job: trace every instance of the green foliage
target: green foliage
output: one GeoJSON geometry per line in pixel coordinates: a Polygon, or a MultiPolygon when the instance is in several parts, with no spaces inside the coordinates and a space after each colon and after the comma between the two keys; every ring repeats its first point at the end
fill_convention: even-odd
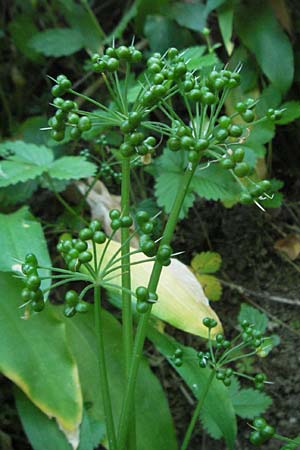
{"type": "Polygon", "coordinates": [[[36,34],[31,38],[29,43],[32,48],[37,52],[41,53],[46,56],[58,57],[70,55],[76,52],[81,49],[84,45],[84,40],[82,34],[78,30],[69,28],[53,28],[40,32],[36,34]]]}
{"type": "MultiPolygon", "coordinates": [[[[148,336],[160,352],[165,356],[192,391],[194,395],[198,398],[201,392],[201,386],[204,386],[210,374],[210,369],[199,369],[199,365],[197,361],[197,353],[194,349],[180,345],[176,340],[151,328],[148,332],[148,336]],[[181,348],[186,358],[180,368],[173,364],[171,357],[177,348],[181,348]]],[[[233,450],[236,433],[236,420],[233,407],[227,390],[224,385],[215,379],[212,384],[203,406],[203,411],[201,415],[201,419],[204,425],[213,437],[219,438],[223,436],[229,449],[233,450]]]]}
{"type": "Polygon", "coordinates": [[[0,152],[3,156],[7,155],[5,160],[1,162],[0,183],[0,187],[5,187],[30,180],[33,180],[41,176],[49,177],[55,179],[68,181],[68,180],[84,178],[94,175],[96,167],[93,163],[86,161],[85,157],[75,156],[65,156],[53,161],[54,157],[52,149],[41,145],[39,146],[34,144],[21,141],[7,141],[0,144],[0,152]]]}
{"type": "Polygon", "coordinates": [[[148,38],[151,49],[153,51],[165,52],[170,46],[177,46],[180,48],[184,48],[192,43],[192,39],[190,33],[186,30],[181,28],[173,21],[165,17],[157,15],[148,16],[145,23],[145,30],[144,28],[145,36],[148,38]]]}
{"type": "Polygon", "coordinates": [[[46,414],[54,418],[66,432],[75,432],[81,420],[82,414],[82,400],[76,364],[67,344],[65,326],[54,316],[52,308],[48,308],[42,315],[34,315],[26,318],[26,311],[20,311],[22,283],[14,278],[12,274],[1,272],[0,277],[1,292],[6,292],[0,303],[0,328],[1,332],[0,347],[0,369],[3,374],[18,385],[32,401],[36,405],[46,414]],[[58,389],[63,380],[67,380],[63,389],[58,389]],[[24,319],[20,317],[25,314],[24,319]]]}
{"type": "Polygon", "coordinates": [[[239,323],[246,319],[249,323],[254,323],[257,329],[263,333],[266,331],[268,323],[268,319],[266,315],[262,312],[261,312],[257,309],[245,303],[242,303],[241,306],[240,312],[238,316],[239,323]]]}
{"type": "MultiPolygon", "coordinates": [[[[140,368],[136,394],[138,450],[146,450],[153,448],[161,450],[177,449],[174,430],[168,406],[160,384],[150,370],[146,361],[144,359],[140,368]]],[[[97,386],[97,381],[100,376],[98,366],[96,340],[93,318],[93,307],[87,314],[75,316],[72,320],[66,319],[67,332],[69,344],[77,362],[82,389],[84,402],[90,405],[87,413],[91,420],[103,422],[104,413],[101,395],[97,386]]],[[[124,387],[124,371],[121,340],[121,327],[117,320],[108,312],[104,312],[103,329],[106,348],[106,358],[110,383],[114,414],[116,419],[119,415],[124,387]]]]}
{"type": "MultiPolygon", "coordinates": [[[[197,171],[191,183],[188,193],[186,197],[180,214],[180,218],[186,217],[189,208],[194,204],[196,194],[208,200],[220,200],[226,202],[235,202],[238,198],[239,192],[239,188],[230,173],[218,165],[210,164],[212,165],[203,164],[197,171]]],[[[158,205],[164,208],[167,213],[169,213],[175,199],[178,188],[182,185],[182,180],[184,175],[183,171],[187,163],[187,159],[183,153],[174,153],[164,149],[163,154],[155,160],[156,169],[155,176],[155,194],[157,198],[158,205]]]]}
{"type": "Polygon", "coordinates": [[[294,70],[293,53],[290,41],[278,23],[272,10],[266,1],[262,4],[259,0],[247,5],[241,5],[238,10],[237,15],[237,19],[235,25],[238,33],[242,41],[250,50],[255,56],[263,72],[276,87],[283,93],[287,91],[292,83],[294,70]]]}
{"type": "MultiPolygon", "coordinates": [[[[0,214],[0,238],[2,245],[0,256],[0,271],[7,272],[20,272],[21,267],[20,262],[23,261],[26,254],[32,252],[38,255],[42,265],[47,266],[51,265],[46,243],[40,223],[31,215],[27,206],[25,206],[11,214],[0,214]]],[[[45,280],[44,285],[49,287],[49,281],[45,280]]],[[[44,271],[44,275],[50,274],[48,271],[44,271]]]]}
{"type": "Polygon", "coordinates": [[[13,41],[18,50],[27,58],[31,60],[36,61],[40,59],[40,56],[37,51],[30,46],[30,39],[39,31],[33,21],[32,16],[23,14],[17,16],[14,20],[10,22],[8,28],[11,35],[13,41]]]}

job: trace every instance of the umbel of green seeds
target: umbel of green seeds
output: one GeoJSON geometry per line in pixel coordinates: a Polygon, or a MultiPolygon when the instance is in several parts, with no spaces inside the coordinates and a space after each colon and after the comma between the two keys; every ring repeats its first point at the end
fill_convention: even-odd
{"type": "Polygon", "coordinates": [[[25,303],[30,303],[30,304],[34,312],[39,312],[43,310],[45,306],[44,295],[40,287],[41,285],[41,280],[38,273],[38,262],[36,256],[31,253],[26,255],[24,264],[22,266],[22,271],[25,276],[25,284],[27,286],[23,288],[21,294],[22,301],[25,303]]]}
{"type": "Polygon", "coordinates": [[[70,290],[66,292],[65,296],[65,300],[64,315],[69,318],[74,316],[77,313],[86,313],[89,309],[89,304],[81,300],[80,299],[76,291],[72,290],[70,290]]]}
{"type": "Polygon", "coordinates": [[[275,433],[275,429],[267,423],[265,419],[262,417],[257,417],[253,422],[253,428],[256,430],[250,433],[250,442],[254,445],[259,446],[265,443],[273,437],[275,433]]]}

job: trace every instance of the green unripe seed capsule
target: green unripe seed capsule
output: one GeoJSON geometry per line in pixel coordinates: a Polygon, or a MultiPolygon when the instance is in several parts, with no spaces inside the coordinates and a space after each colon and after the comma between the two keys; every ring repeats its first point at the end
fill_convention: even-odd
{"type": "Polygon", "coordinates": [[[235,106],[236,111],[240,113],[244,113],[247,109],[247,105],[243,102],[238,102],[235,106]]]}
{"type": "Polygon", "coordinates": [[[261,435],[265,438],[271,439],[270,438],[275,434],[275,428],[267,424],[260,430],[261,435]]]}
{"type": "Polygon", "coordinates": [[[39,276],[35,275],[30,275],[28,279],[27,277],[26,284],[29,289],[35,290],[40,287],[41,283],[39,276]]]}
{"type": "Polygon", "coordinates": [[[142,114],[138,112],[134,111],[130,113],[129,113],[128,117],[128,121],[130,125],[134,127],[138,127],[139,126],[142,119],[142,114]]]}
{"type": "Polygon", "coordinates": [[[58,84],[56,85],[54,85],[51,90],[51,94],[55,97],[59,97],[65,93],[65,90],[58,84]]]}
{"type": "Polygon", "coordinates": [[[199,160],[199,155],[197,151],[192,150],[188,152],[188,158],[189,162],[194,163],[198,162],[199,160]]]}
{"type": "Polygon", "coordinates": [[[187,149],[187,150],[194,146],[194,139],[189,136],[183,136],[181,139],[181,144],[182,148],[187,149]]]}
{"type": "Polygon", "coordinates": [[[216,320],[212,318],[207,317],[203,319],[202,322],[204,326],[210,329],[215,327],[217,326],[217,322],[216,320]]]}
{"type": "Polygon", "coordinates": [[[197,102],[201,101],[202,97],[201,91],[199,89],[195,88],[191,90],[188,95],[189,95],[189,98],[193,101],[197,102]]]}
{"type": "Polygon", "coordinates": [[[135,218],[137,222],[140,226],[146,222],[148,222],[150,220],[150,216],[148,212],[146,211],[138,211],[135,217],[135,218]]]}
{"type": "Polygon", "coordinates": [[[130,60],[131,58],[131,54],[129,48],[125,46],[121,46],[117,48],[116,49],[116,54],[118,58],[125,60],[130,60]]]}
{"type": "Polygon", "coordinates": [[[110,219],[114,220],[115,219],[119,219],[121,215],[121,212],[119,210],[115,209],[111,210],[110,209],[109,215],[110,219]]]}
{"type": "Polygon", "coordinates": [[[63,140],[65,136],[65,135],[64,131],[52,130],[50,133],[51,138],[56,141],[58,142],[63,140]]]}
{"type": "Polygon", "coordinates": [[[65,100],[61,107],[61,108],[64,112],[68,112],[72,110],[73,108],[74,110],[74,102],[70,100],[65,100]]]}
{"type": "Polygon", "coordinates": [[[79,121],[79,117],[78,114],[74,113],[69,113],[68,116],[68,121],[70,124],[77,125],[79,121]]]}
{"type": "Polygon", "coordinates": [[[202,98],[201,99],[203,103],[207,105],[211,105],[215,103],[216,103],[217,99],[215,95],[211,92],[207,92],[204,94],[202,94],[202,98]]]}
{"type": "Polygon", "coordinates": [[[93,257],[92,256],[91,252],[87,251],[85,251],[80,253],[78,258],[81,263],[87,263],[91,261],[93,257]]]}
{"type": "Polygon", "coordinates": [[[53,101],[53,103],[56,107],[61,108],[61,107],[64,102],[63,98],[59,97],[56,97],[53,101]]]}
{"type": "Polygon", "coordinates": [[[217,334],[215,338],[216,342],[221,343],[224,341],[224,337],[223,334],[219,333],[220,334],[217,334]]]}
{"type": "Polygon", "coordinates": [[[131,134],[129,138],[129,142],[132,146],[136,146],[140,144],[141,144],[144,139],[145,136],[144,135],[142,132],[135,132],[131,134]]]}
{"type": "Polygon", "coordinates": [[[129,215],[127,216],[123,216],[121,219],[121,227],[126,228],[127,228],[131,227],[133,223],[133,219],[129,215]]]}
{"type": "Polygon", "coordinates": [[[173,151],[177,151],[180,150],[181,146],[181,142],[180,139],[173,137],[169,139],[168,138],[167,144],[168,148],[173,151]]]}
{"type": "Polygon", "coordinates": [[[150,306],[149,305],[147,302],[138,302],[136,305],[136,309],[138,313],[142,314],[146,313],[149,309],[150,306]]]}
{"type": "Polygon", "coordinates": [[[70,136],[72,139],[76,139],[80,138],[81,134],[81,131],[76,127],[72,127],[70,131],[70,136]]]}
{"type": "Polygon", "coordinates": [[[263,192],[267,192],[271,190],[272,186],[271,182],[268,180],[262,180],[260,183],[260,185],[263,190],[263,192]]]}
{"type": "Polygon", "coordinates": [[[133,155],[134,153],[134,147],[130,144],[126,142],[125,142],[121,144],[120,149],[121,155],[124,157],[129,157],[133,155]]]}
{"type": "Polygon", "coordinates": [[[223,141],[228,137],[228,133],[227,130],[223,129],[219,129],[215,132],[215,136],[218,142],[222,142],[223,141]]]}
{"type": "Polygon", "coordinates": [[[78,253],[77,249],[73,248],[68,252],[68,254],[70,257],[70,258],[74,259],[78,258],[79,252],[78,253]]]}
{"type": "Polygon", "coordinates": [[[111,222],[111,226],[112,230],[116,231],[117,230],[120,228],[121,228],[121,220],[119,219],[113,219],[111,222]]]}
{"type": "Polygon", "coordinates": [[[178,348],[177,348],[174,353],[174,356],[178,358],[181,358],[183,354],[183,353],[182,349],[178,348]]]}
{"type": "Polygon", "coordinates": [[[36,256],[32,253],[30,253],[25,256],[25,263],[26,263],[32,266],[36,267],[38,266],[38,262],[36,256]]]}
{"type": "Polygon", "coordinates": [[[250,435],[250,441],[253,445],[258,446],[260,446],[263,442],[262,436],[261,435],[259,431],[252,431],[250,435]]]}
{"type": "Polygon", "coordinates": [[[234,169],[234,173],[239,177],[241,178],[244,177],[249,174],[249,167],[247,163],[243,162],[241,162],[236,165],[234,169]]]}
{"type": "Polygon", "coordinates": [[[88,247],[87,243],[86,242],[81,240],[77,240],[76,245],[75,243],[75,248],[78,252],[82,252],[86,250],[88,247]]]}
{"type": "Polygon", "coordinates": [[[30,300],[31,298],[31,291],[27,288],[23,288],[25,289],[22,289],[21,293],[21,297],[22,301],[26,302],[30,300]]]}
{"type": "Polygon", "coordinates": [[[195,143],[195,147],[194,147],[197,152],[202,151],[207,149],[209,145],[209,143],[207,139],[198,139],[195,143]]]}
{"type": "Polygon", "coordinates": [[[31,304],[32,309],[36,312],[40,312],[45,308],[45,304],[43,300],[33,300],[31,304]]]}
{"type": "Polygon", "coordinates": [[[253,111],[249,109],[246,110],[246,111],[241,114],[241,116],[245,122],[249,123],[253,121],[255,117],[255,115],[253,111]]]}
{"type": "Polygon", "coordinates": [[[231,121],[230,117],[226,116],[221,116],[218,121],[221,128],[227,129],[230,125],[231,123],[231,121]]]}
{"type": "Polygon", "coordinates": [[[76,313],[76,309],[74,307],[66,306],[64,309],[64,315],[68,318],[73,317],[76,313]]]}
{"type": "Polygon", "coordinates": [[[245,154],[245,152],[243,148],[240,147],[236,149],[233,153],[233,160],[236,162],[242,162],[244,158],[245,154]]]}
{"type": "Polygon", "coordinates": [[[113,72],[117,70],[118,70],[119,66],[119,61],[115,58],[111,58],[107,61],[106,66],[107,64],[107,69],[109,72],[113,72]]]}
{"type": "Polygon", "coordinates": [[[99,244],[103,244],[106,240],[106,234],[104,232],[100,231],[95,231],[94,234],[93,239],[95,243],[99,244]]]}
{"type": "Polygon", "coordinates": [[[225,158],[220,161],[221,166],[225,169],[230,170],[228,169],[233,169],[235,165],[233,161],[230,159],[229,158],[225,158]]]}
{"type": "Polygon", "coordinates": [[[178,367],[182,366],[183,363],[181,358],[175,358],[174,363],[175,366],[178,367]]]}
{"type": "Polygon", "coordinates": [[[267,425],[267,424],[266,420],[262,417],[258,417],[254,419],[253,424],[254,428],[259,429],[261,429],[267,425]]]}
{"type": "Polygon", "coordinates": [[[233,137],[240,137],[242,135],[243,131],[243,129],[238,125],[231,125],[228,129],[229,135],[233,137]]]}
{"type": "Polygon", "coordinates": [[[78,124],[78,129],[82,132],[90,130],[92,125],[91,126],[91,122],[89,118],[85,116],[84,116],[80,118],[78,124]]]}
{"type": "Polygon", "coordinates": [[[73,290],[70,290],[66,292],[65,297],[65,302],[70,306],[76,306],[79,300],[77,292],[73,290]]]}
{"type": "Polygon", "coordinates": [[[143,286],[139,286],[136,290],[135,292],[136,294],[137,300],[143,302],[148,300],[149,294],[148,288],[147,288],[143,286]]]}
{"type": "Polygon", "coordinates": [[[100,231],[101,229],[101,224],[99,220],[96,219],[92,221],[91,222],[89,226],[89,227],[93,232],[100,231]]]}
{"type": "Polygon", "coordinates": [[[89,240],[92,239],[93,235],[93,231],[89,228],[83,228],[79,233],[79,238],[83,241],[89,240]]]}

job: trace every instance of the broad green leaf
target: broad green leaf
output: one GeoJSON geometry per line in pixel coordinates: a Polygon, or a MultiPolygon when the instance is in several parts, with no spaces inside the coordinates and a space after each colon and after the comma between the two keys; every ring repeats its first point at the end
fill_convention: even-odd
{"type": "Polygon", "coordinates": [[[146,19],[150,15],[163,14],[166,8],[168,12],[168,5],[170,2],[170,0],[152,0],[150,3],[149,0],[137,0],[137,5],[138,9],[137,16],[135,22],[136,27],[139,34],[142,34],[145,24],[146,19]]]}
{"type": "Polygon", "coordinates": [[[63,180],[76,179],[87,178],[94,175],[96,171],[96,165],[88,161],[84,157],[76,156],[65,156],[54,161],[51,165],[49,169],[49,175],[53,178],[63,180]]]}
{"type": "Polygon", "coordinates": [[[233,23],[234,7],[233,2],[234,1],[230,0],[225,2],[225,4],[221,5],[217,12],[218,22],[221,33],[223,39],[224,45],[229,56],[231,55],[233,50],[234,46],[233,42],[231,41],[233,28],[233,23]]]}
{"type": "MultiPolygon", "coordinates": [[[[214,311],[210,307],[201,286],[194,275],[189,268],[182,263],[173,258],[171,264],[163,268],[159,284],[157,289],[157,293],[159,300],[153,306],[152,311],[153,315],[181,330],[207,338],[207,329],[202,323],[203,318],[208,316],[217,320],[218,326],[212,330],[215,333],[221,332],[222,328],[218,318],[214,311]]],[[[131,285],[133,293],[138,286],[147,285],[150,277],[153,265],[153,261],[147,261],[142,263],[131,265],[131,285]]],[[[103,263],[103,269],[110,259],[120,247],[119,243],[111,240],[103,258],[103,263]]],[[[121,284],[120,269],[113,271],[114,278],[110,282],[120,287],[121,284]]],[[[140,254],[134,254],[131,258],[132,264],[145,259],[145,256],[140,254]]],[[[96,246],[99,259],[105,244],[96,246]]],[[[137,301],[133,295],[132,302],[137,301]]],[[[116,291],[121,292],[119,287],[116,291]]],[[[113,285],[110,289],[114,290],[113,285]]]]}
{"type": "Polygon", "coordinates": [[[31,15],[21,14],[14,18],[14,20],[9,23],[8,28],[11,35],[13,41],[18,50],[27,58],[33,61],[38,61],[41,57],[35,50],[30,47],[29,42],[31,37],[38,32],[38,30],[33,21],[31,15]]]}
{"type": "Polygon", "coordinates": [[[231,398],[232,403],[235,410],[236,414],[245,419],[251,419],[264,413],[267,409],[272,403],[271,397],[264,393],[252,388],[248,388],[240,389],[240,384],[238,380],[234,377],[232,381],[232,385],[230,386],[229,391],[231,398]]]}
{"type": "MultiPolygon", "coordinates": [[[[198,363],[197,352],[192,348],[183,346],[173,339],[165,334],[160,333],[152,327],[148,331],[148,337],[154,344],[159,351],[166,357],[168,361],[174,368],[189,387],[195,396],[198,398],[208,379],[210,374],[210,369],[201,369],[198,363]],[[171,357],[177,348],[183,349],[183,363],[181,367],[174,366],[171,357]]],[[[229,450],[233,450],[237,430],[235,412],[227,389],[222,383],[215,379],[212,383],[211,387],[205,400],[201,415],[206,429],[210,432],[214,429],[213,435],[217,432],[219,436],[223,436],[229,450]]]]}
{"type": "MultiPolygon", "coordinates": [[[[48,417],[37,408],[20,389],[16,388],[14,392],[15,396],[16,404],[19,416],[26,434],[34,450],[51,450],[55,449],[64,450],[72,450],[73,447],[68,442],[66,437],[58,427],[57,423],[52,419],[48,417]]],[[[93,421],[83,409],[83,417],[80,429],[80,441],[78,450],[93,450],[104,437],[105,432],[105,428],[103,423],[93,421]]]]}
{"type": "Polygon", "coordinates": [[[193,40],[191,35],[189,31],[181,28],[173,21],[168,18],[162,16],[156,15],[152,15],[147,17],[144,29],[144,33],[148,40],[152,51],[158,51],[163,53],[170,47],[184,48],[192,44],[193,40]]]}
{"type": "MultiPolygon", "coordinates": [[[[0,214],[0,239],[1,243],[0,264],[0,270],[6,272],[11,272],[13,271],[20,272],[21,266],[19,261],[24,261],[26,253],[32,253],[36,254],[40,264],[46,266],[51,265],[46,243],[40,223],[33,217],[29,211],[28,207],[25,206],[11,214],[0,214]]],[[[41,275],[49,275],[48,271],[40,270],[41,275]]],[[[44,287],[49,286],[49,281],[44,279],[44,287]]]]}
{"type": "Polygon", "coordinates": [[[196,274],[196,276],[202,287],[207,298],[212,301],[216,301],[220,300],[222,293],[222,287],[219,280],[214,276],[213,275],[203,274],[196,274]]]}
{"type": "Polygon", "coordinates": [[[217,272],[220,268],[222,261],[221,255],[219,253],[215,252],[208,251],[206,252],[202,252],[194,256],[191,262],[191,265],[193,269],[197,272],[204,273],[213,273],[217,272]]]}
{"type": "Polygon", "coordinates": [[[238,318],[239,322],[241,322],[246,319],[249,323],[254,324],[256,329],[257,329],[263,333],[265,332],[268,324],[268,319],[266,315],[255,308],[252,307],[245,303],[242,303],[241,306],[240,312],[238,318]]]}
{"type": "Polygon", "coordinates": [[[206,25],[207,14],[206,5],[200,2],[196,3],[192,3],[176,2],[172,7],[172,17],[176,20],[178,24],[184,27],[191,29],[191,30],[201,32],[206,25]]]}
{"type": "MultiPolygon", "coordinates": [[[[137,441],[137,449],[142,450],[154,449],[159,450],[176,450],[177,446],[172,421],[165,396],[159,383],[148,367],[146,360],[143,360],[140,367],[136,392],[137,441]]],[[[78,366],[85,404],[89,404],[88,415],[95,420],[102,421],[104,416],[99,385],[99,375],[95,332],[94,328],[93,307],[87,314],[75,316],[72,320],[66,319],[68,338],[72,351],[75,356],[78,366]]],[[[108,377],[110,383],[114,415],[117,423],[121,407],[124,390],[124,371],[121,332],[121,327],[118,321],[107,312],[103,310],[103,328],[108,377]]]]}
{"type": "Polygon", "coordinates": [[[49,304],[43,313],[34,314],[27,318],[21,317],[23,313],[19,308],[21,301],[20,296],[23,283],[7,273],[0,273],[0,289],[2,296],[0,303],[0,369],[2,373],[16,384],[31,400],[38,408],[50,417],[54,417],[68,438],[76,440],[82,417],[82,397],[79,382],[79,378],[76,364],[67,344],[65,330],[65,326],[53,313],[53,308],[49,304]]]}
{"type": "Polygon", "coordinates": [[[241,4],[237,11],[235,25],[238,33],[245,46],[248,47],[255,56],[262,70],[272,83],[283,93],[288,90],[292,82],[294,74],[294,66],[292,46],[287,36],[282,29],[275,17],[272,9],[267,2],[263,2],[256,0],[248,4],[241,4]]]}
{"type": "Polygon", "coordinates": [[[281,92],[280,92],[278,88],[271,84],[262,90],[262,91],[259,97],[259,101],[256,107],[256,114],[260,117],[264,116],[267,112],[269,108],[276,108],[280,105],[282,98],[281,92]]]}
{"type": "Polygon", "coordinates": [[[29,43],[32,48],[38,52],[48,56],[58,57],[70,55],[76,52],[81,49],[84,45],[84,39],[81,33],[77,30],[69,28],[52,28],[45,31],[40,32],[36,34],[30,39],[29,43]]]}
{"type": "Polygon", "coordinates": [[[176,2],[172,7],[171,13],[173,18],[177,21],[179,25],[191,29],[191,30],[201,32],[206,25],[207,18],[211,11],[217,8],[223,4],[226,0],[208,0],[205,4],[198,2],[176,2]]]}
{"type": "Polygon", "coordinates": [[[299,101],[293,100],[295,101],[289,101],[281,105],[280,108],[285,110],[282,115],[281,119],[276,121],[276,124],[283,125],[287,124],[294,121],[295,120],[300,118],[300,101],[299,101]]]}
{"type": "Polygon", "coordinates": [[[64,11],[64,15],[68,23],[72,29],[74,29],[80,33],[82,37],[83,45],[88,49],[94,52],[98,51],[105,35],[97,23],[97,18],[89,13],[83,6],[79,5],[72,1],[68,4],[63,0],[61,0],[60,3],[64,11]]]}
{"type": "Polygon", "coordinates": [[[21,390],[16,387],[14,393],[17,408],[24,430],[34,450],[52,450],[55,448],[61,450],[72,450],[72,446],[68,442],[65,435],[63,433],[58,427],[54,419],[48,418],[39,408],[35,406],[21,390]]]}

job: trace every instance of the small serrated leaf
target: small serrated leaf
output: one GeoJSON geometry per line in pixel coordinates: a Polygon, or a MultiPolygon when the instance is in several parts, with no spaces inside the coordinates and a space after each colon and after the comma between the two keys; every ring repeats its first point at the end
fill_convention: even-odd
{"type": "Polygon", "coordinates": [[[43,145],[38,145],[31,143],[18,140],[16,141],[5,141],[0,144],[0,155],[7,158],[12,161],[28,163],[38,166],[44,166],[51,163],[54,158],[53,153],[51,149],[43,145]]]}
{"type": "Polygon", "coordinates": [[[238,318],[239,322],[241,322],[246,319],[249,323],[254,324],[256,329],[263,333],[265,332],[267,327],[268,321],[268,319],[266,315],[255,308],[246,304],[247,303],[242,303],[241,306],[240,312],[238,318]]]}
{"type": "Polygon", "coordinates": [[[23,162],[7,161],[2,161],[0,164],[0,187],[5,187],[16,184],[20,182],[25,182],[29,180],[33,180],[39,176],[44,172],[46,168],[42,166],[37,166],[30,164],[24,164],[23,162]]]}
{"type": "Polygon", "coordinates": [[[206,274],[196,274],[196,276],[198,280],[201,284],[205,294],[208,298],[208,299],[212,301],[216,301],[220,300],[222,293],[222,287],[219,281],[215,276],[206,274]]]}
{"type": "Polygon", "coordinates": [[[196,173],[191,183],[192,190],[200,196],[205,198],[208,200],[234,201],[238,200],[240,193],[240,189],[232,175],[218,164],[211,164],[207,167],[200,167],[196,173]]]}
{"type": "Polygon", "coordinates": [[[84,157],[76,156],[65,156],[54,161],[51,165],[48,172],[51,177],[62,180],[78,179],[87,178],[94,175],[97,169],[96,165],[88,161],[84,157]]]}
{"type": "Polygon", "coordinates": [[[236,414],[243,418],[252,419],[257,416],[265,412],[267,408],[271,405],[272,401],[271,397],[264,393],[259,391],[252,388],[245,389],[241,389],[237,394],[236,392],[232,397],[232,403],[234,407],[236,414]]]}
{"type": "Polygon", "coordinates": [[[196,255],[195,256],[192,260],[191,265],[193,269],[197,272],[199,272],[205,274],[209,274],[217,272],[220,268],[222,261],[220,254],[216,252],[212,252],[208,251],[209,252],[202,252],[196,255]]]}
{"type": "Polygon", "coordinates": [[[81,49],[84,45],[84,39],[81,33],[77,30],[69,28],[52,28],[47,30],[40,32],[34,35],[31,39],[29,43],[31,47],[38,52],[43,54],[46,56],[50,56],[57,57],[70,55],[76,52],[81,49]]]}

